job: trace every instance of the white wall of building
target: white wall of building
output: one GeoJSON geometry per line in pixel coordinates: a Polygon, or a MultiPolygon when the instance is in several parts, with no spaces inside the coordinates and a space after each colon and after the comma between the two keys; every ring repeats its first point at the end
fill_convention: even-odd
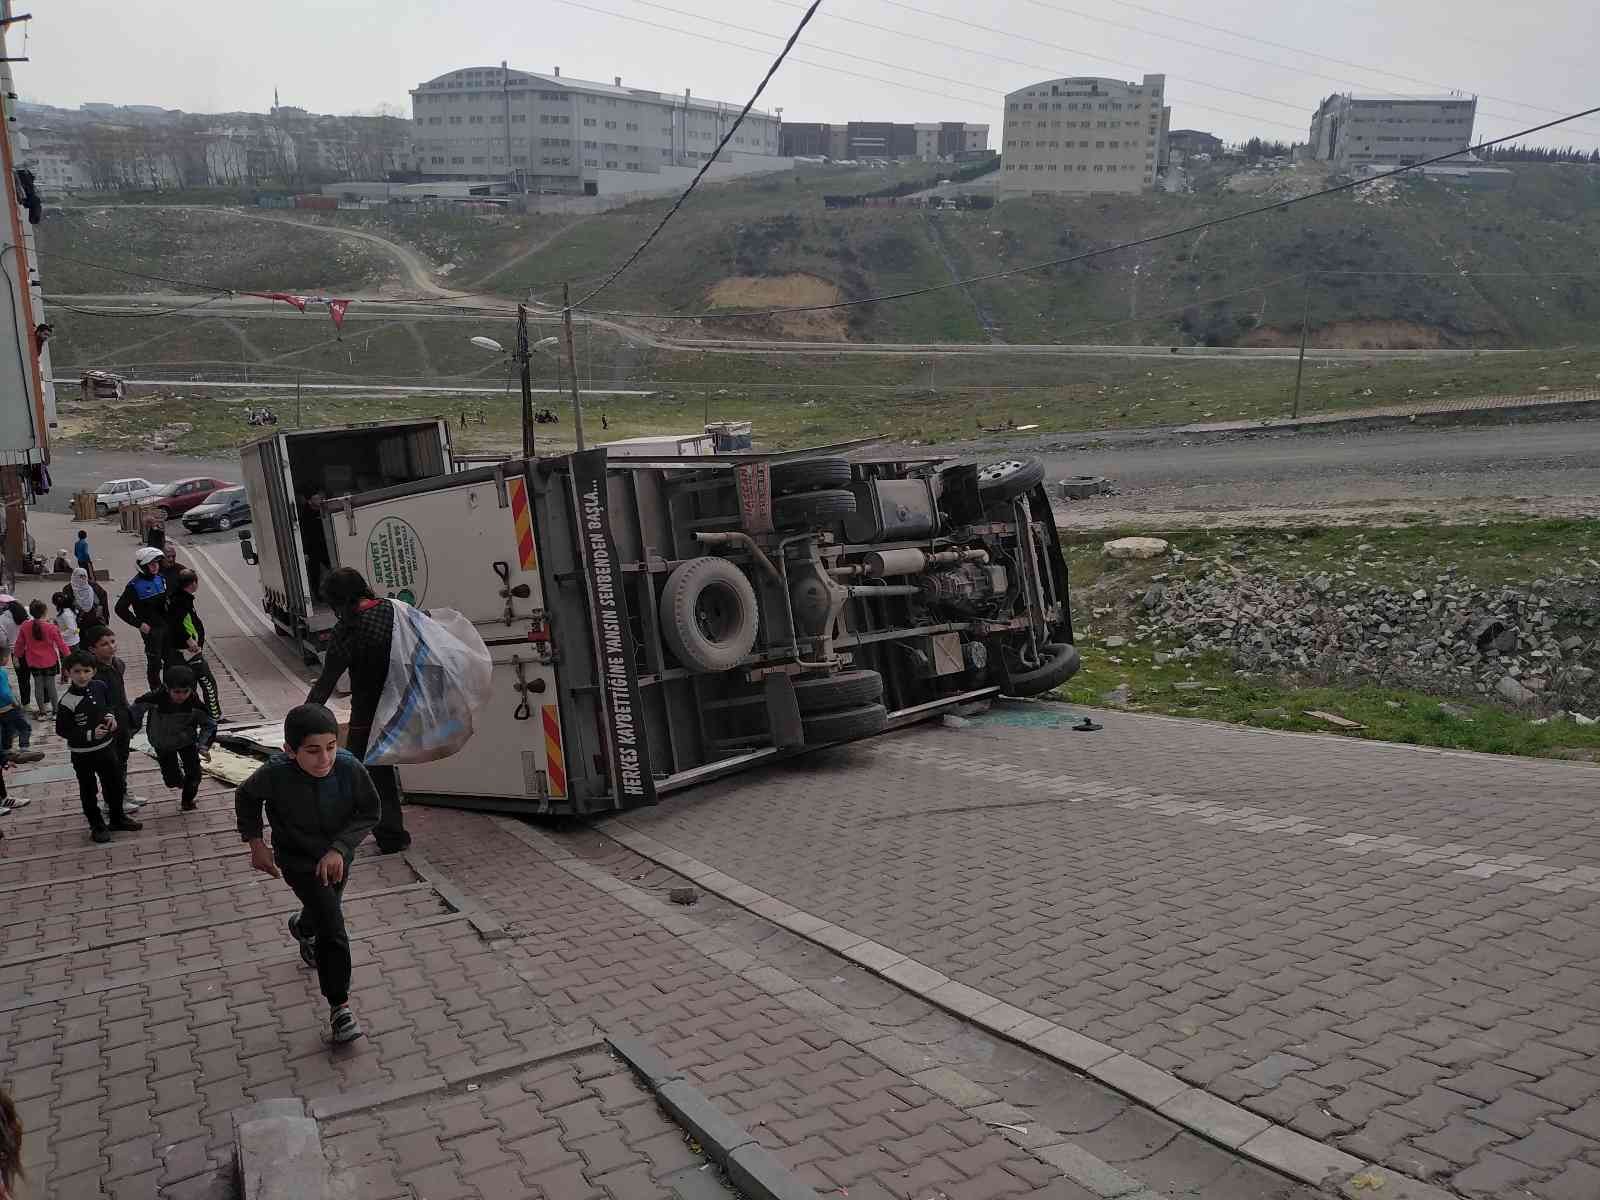
{"type": "Polygon", "coordinates": [[[1164,106],[1164,74],[1147,74],[1141,83],[1094,77],[1074,77],[1047,81],[1008,93],[997,190],[1001,199],[1044,193],[1133,193],[1153,188],[1159,164],[1165,158],[1164,141],[1171,111],[1164,106]]]}
{"type": "MultiPolygon", "coordinates": [[[[648,176],[672,167],[697,166],[709,158],[738,115],[741,106],[657,91],[493,67],[456,70],[413,89],[413,155],[419,174],[437,179],[517,179],[533,191],[546,186],[582,192],[584,183],[618,172],[648,176]]],[[[775,115],[752,110],[727,148],[732,154],[777,156],[779,124],[775,115]]]]}
{"type": "Polygon", "coordinates": [[[1372,165],[1397,166],[1467,149],[1472,144],[1477,98],[1463,95],[1420,96],[1337,94],[1328,97],[1314,114],[1309,136],[1312,156],[1348,168],[1372,165]]]}

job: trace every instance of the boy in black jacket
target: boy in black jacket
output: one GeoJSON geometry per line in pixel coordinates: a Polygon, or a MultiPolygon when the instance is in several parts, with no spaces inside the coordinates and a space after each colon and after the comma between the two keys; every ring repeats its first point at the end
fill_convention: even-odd
{"type": "Polygon", "coordinates": [[[117,719],[116,748],[124,770],[124,808],[130,812],[137,811],[145,803],[144,799],[127,793],[127,767],[131,756],[132,719],[125,681],[125,663],[117,655],[117,637],[109,626],[90,626],[81,632],[80,650],[87,650],[96,662],[96,679],[104,684],[113,715],[117,719]]]}
{"type": "Polygon", "coordinates": [[[78,782],[83,810],[95,843],[109,843],[112,831],[139,831],[143,825],[126,817],[123,808],[124,766],[116,750],[115,736],[119,726],[107,698],[105,685],[95,678],[96,664],[91,656],[76,651],[67,659],[68,690],[58,698],[55,732],[66,740],[78,782]],[[100,812],[97,788],[103,793],[110,816],[109,825],[100,812]]]}
{"type": "Polygon", "coordinates": [[[289,932],[299,942],[302,957],[317,968],[321,990],[330,1005],[331,1041],[344,1044],[361,1036],[362,1030],[348,1004],[352,961],[342,908],[342,895],[355,849],[378,822],[379,798],[370,777],[355,757],[337,746],[338,723],[330,710],[309,703],[292,709],[284,720],[285,752],[274,756],[239,787],[236,794],[237,825],[241,838],[250,845],[251,867],[274,877],[282,876],[302,903],[302,912],[289,920],[289,932]],[[271,849],[263,839],[263,806],[274,833],[271,849]]]}
{"type": "Polygon", "coordinates": [[[193,671],[183,665],[166,668],[163,679],[165,689],[140,696],[131,707],[131,730],[136,731],[148,721],[148,738],[162,772],[163,780],[169,788],[181,789],[181,808],[185,811],[194,811],[201,778],[200,758],[210,759],[210,748],[218,728],[195,690],[196,677],[193,671]]]}

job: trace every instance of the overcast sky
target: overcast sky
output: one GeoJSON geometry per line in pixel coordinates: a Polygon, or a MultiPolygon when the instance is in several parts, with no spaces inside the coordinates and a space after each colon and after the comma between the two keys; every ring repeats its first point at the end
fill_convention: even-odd
{"type": "MultiPolygon", "coordinates": [[[[1497,137],[1600,102],[1600,79],[1585,58],[1600,40],[1600,7],[1591,0],[1538,0],[1526,8],[1483,0],[1058,0],[827,0],[760,103],[792,120],[988,121],[998,146],[1003,93],[1051,77],[1088,73],[1130,79],[1164,71],[1175,128],[1209,129],[1231,140],[1253,134],[1302,141],[1315,103],[1332,90],[1434,92],[1450,87],[1480,94],[1478,138],[1497,137]]],[[[22,96],[72,108],[85,101],[153,104],[192,111],[266,110],[277,87],[284,103],[328,113],[369,112],[385,104],[410,115],[409,88],[454,68],[511,62],[512,67],[592,78],[743,103],[804,8],[797,0],[461,0],[448,4],[373,0],[138,0],[58,0],[36,6],[24,64],[14,68],[22,96]]],[[[1544,144],[1600,145],[1600,116],[1534,138],[1544,144]]],[[[10,54],[20,53],[21,29],[11,35],[10,54]]]]}

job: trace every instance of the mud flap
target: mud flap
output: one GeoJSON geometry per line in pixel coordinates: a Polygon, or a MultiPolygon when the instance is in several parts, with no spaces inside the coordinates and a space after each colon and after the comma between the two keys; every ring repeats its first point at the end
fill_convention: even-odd
{"type": "Polygon", "coordinates": [[[774,744],[781,749],[799,748],[806,743],[797,698],[792,680],[787,674],[776,672],[764,677],[764,690],[769,723],[774,744]]]}

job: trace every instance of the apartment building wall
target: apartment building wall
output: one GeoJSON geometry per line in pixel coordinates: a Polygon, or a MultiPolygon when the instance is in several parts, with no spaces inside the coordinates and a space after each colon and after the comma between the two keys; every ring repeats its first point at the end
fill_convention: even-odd
{"type": "MultiPolygon", "coordinates": [[[[743,106],[697,99],[688,91],[679,95],[623,86],[620,77],[611,84],[512,70],[503,65],[451,71],[413,89],[413,153],[418,173],[428,179],[510,180],[531,190],[596,191],[603,173],[609,183],[620,173],[651,176],[670,166],[697,166],[711,157],[743,106]]],[[[773,169],[779,168],[779,121],[771,114],[752,110],[733,137],[728,149],[742,156],[771,156],[773,169]]]]}
{"type": "Polygon", "coordinates": [[[1157,172],[1165,162],[1170,110],[1163,103],[1165,75],[1148,73],[1140,83],[1097,77],[1072,77],[1037,83],[1008,94],[1002,144],[1002,168],[997,179],[1000,199],[1033,194],[1106,192],[1131,193],[1153,188],[1157,172]]]}
{"type": "Polygon", "coordinates": [[[1466,149],[1472,144],[1477,98],[1459,95],[1419,96],[1334,94],[1325,99],[1314,114],[1310,129],[1311,156],[1344,168],[1403,165],[1466,149]]]}

